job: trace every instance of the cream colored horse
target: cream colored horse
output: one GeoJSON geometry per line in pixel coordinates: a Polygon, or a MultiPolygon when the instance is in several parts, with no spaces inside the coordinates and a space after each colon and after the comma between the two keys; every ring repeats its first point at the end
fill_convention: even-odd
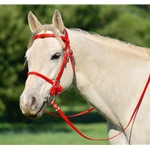
{"type": "MultiPolygon", "coordinates": [[[[148,49],[144,48],[121,42],[117,40],[92,34],[80,30],[66,29],[60,14],[56,9],[52,20],[52,24],[48,25],[42,25],[30,11],[28,17],[29,26],[33,35],[29,43],[28,49],[26,53],[26,58],[28,62],[28,66],[29,72],[36,71],[52,80],[54,80],[59,70],[62,63],[63,55],[64,43],[59,36],[65,34],[64,29],[67,30],[70,41],[71,49],[73,50],[75,63],[75,75],[73,75],[71,62],[69,60],[67,64],[60,80],[60,84],[65,91],[73,83],[80,92],[91,105],[99,112],[106,117],[108,125],[108,137],[115,135],[125,128],[138,102],[149,75],[150,67],[150,54],[148,49]],[[33,36],[42,33],[53,33],[56,38],[40,38],[33,41],[33,36]]],[[[131,125],[120,135],[110,141],[111,144],[149,144],[150,142],[150,86],[149,86],[138,111],[131,125]]],[[[20,97],[20,107],[24,115],[31,118],[38,118],[42,116],[42,111],[46,105],[45,101],[46,101],[49,91],[49,89],[53,86],[41,78],[37,76],[32,75],[27,78],[24,91],[20,97]]]]}

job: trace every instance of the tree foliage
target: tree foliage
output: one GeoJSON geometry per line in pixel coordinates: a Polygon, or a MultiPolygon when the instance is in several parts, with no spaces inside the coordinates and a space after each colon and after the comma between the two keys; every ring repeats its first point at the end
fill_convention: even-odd
{"type": "MultiPolygon", "coordinates": [[[[24,56],[27,48],[27,44],[29,39],[31,35],[28,25],[27,18],[28,12],[31,11],[35,14],[42,24],[46,24],[51,23],[52,18],[54,10],[57,9],[61,12],[64,23],[67,28],[79,28],[88,31],[97,33],[103,36],[106,36],[144,47],[150,47],[150,35],[150,20],[149,22],[150,14],[150,6],[146,5],[0,5],[0,45],[0,71],[1,75],[0,80],[0,116],[1,120],[8,121],[20,121],[18,116],[20,116],[24,119],[20,112],[19,105],[19,97],[23,90],[27,74],[27,69],[23,69],[24,60],[24,56]]],[[[67,105],[71,104],[82,103],[84,99],[80,97],[75,90],[72,88],[66,92],[59,96],[59,101],[63,104],[67,105]],[[67,102],[66,99],[70,99],[67,102]]]]}

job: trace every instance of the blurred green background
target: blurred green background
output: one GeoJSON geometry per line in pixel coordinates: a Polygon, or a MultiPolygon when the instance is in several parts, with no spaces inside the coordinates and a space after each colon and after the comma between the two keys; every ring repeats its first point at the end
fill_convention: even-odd
{"type": "MultiPolygon", "coordinates": [[[[12,129],[16,132],[19,128],[19,132],[24,126],[36,131],[35,126],[48,123],[50,124],[59,124],[63,122],[63,120],[45,115],[38,120],[31,120],[22,115],[19,106],[19,97],[23,90],[28,71],[26,67],[23,70],[23,65],[25,60],[24,56],[27,49],[27,44],[30,37],[31,33],[28,26],[27,17],[29,11],[32,11],[37,17],[42,24],[46,24],[51,23],[52,17],[55,9],[58,9],[62,15],[64,23],[67,28],[79,28],[90,32],[94,32],[99,34],[103,36],[106,36],[120,40],[125,42],[144,47],[150,47],[150,5],[0,5],[0,133],[3,133],[9,130],[12,131],[12,129]],[[20,124],[16,127],[16,124],[20,124]]],[[[90,107],[74,88],[75,87],[71,87],[70,89],[62,94],[56,99],[58,104],[62,107],[64,112],[67,114],[78,112],[90,107]]],[[[105,122],[105,118],[103,117],[95,111],[94,112],[85,116],[80,118],[72,119],[73,123],[82,123],[86,124],[90,123],[105,122]]],[[[49,129],[49,126],[44,126],[43,128],[49,129]]],[[[53,111],[48,106],[47,110],[53,111]]],[[[38,129],[43,126],[38,126],[38,129]]]]}

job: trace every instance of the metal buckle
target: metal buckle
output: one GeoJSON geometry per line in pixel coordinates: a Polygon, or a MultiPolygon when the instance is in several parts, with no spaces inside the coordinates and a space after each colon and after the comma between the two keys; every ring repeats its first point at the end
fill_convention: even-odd
{"type": "Polygon", "coordinates": [[[49,92],[46,98],[45,96],[45,100],[47,104],[47,105],[51,105],[51,102],[55,100],[55,94],[53,97],[49,92]]]}

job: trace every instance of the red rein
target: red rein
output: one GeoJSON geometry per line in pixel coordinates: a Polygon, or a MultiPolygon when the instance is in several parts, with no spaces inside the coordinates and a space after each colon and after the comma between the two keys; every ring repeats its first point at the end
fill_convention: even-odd
{"type": "MultiPolygon", "coordinates": [[[[50,95],[55,96],[59,95],[62,91],[62,87],[59,83],[61,77],[63,73],[63,71],[66,65],[68,57],[69,57],[72,65],[73,73],[74,75],[74,66],[73,53],[71,49],[70,48],[70,42],[68,36],[67,30],[65,29],[64,28],[65,32],[65,36],[61,36],[61,38],[65,43],[64,53],[64,57],[63,60],[62,65],[54,81],[53,81],[45,76],[37,72],[32,71],[27,74],[30,75],[35,75],[43,79],[52,85],[51,89],[50,90],[50,95]]],[[[133,118],[137,112],[139,108],[144,96],[148,86],[150,82],[150,74],[149,76],[143,91],[136,106],[128,123],[126,127],[121,131],[117,134],[109,138],[90,138],[81,133],[70,121],[68,118],[79,116],[85,114],[94,110],[94,108],[90,108],[90,109],[84,112],[78,113],[80,114],[72,115],[67,117],[60,109],[54,101],[53,99],[50,103],[55,109],[59,114],[60,115],[54,114],[53,114],[44,110],[44,113],[55,116],[60,117],[61,117],[67,122],[69,126],[75,130],[78,134],[85,138],[89,140],[99,140],[103,141],[106,140],[110,140],[114,138],[119,135],[127,129],[133,119],[133,118]]],[[[55,35],[53,34],[39,34],[34,36],[34,40],[38,39],[39,38],[47,38],[51,37],[55,38],[55,35]]]]}
{"type": "MultiPolygon", "coordinates": [[[[68,116],[67,118],[65,115],[60,109],[54,101],[51,101],[51,104],[59,114],[60,115],[56,115],[54,116],[59,116],[59,117],[61,116],[67,123],[71,128],[75,130],[78,134],[86,139],[91,140],[103,141],[110,140],[116,137],[125,131],[128,127],[133,119],[134,116],[135,118],[135,115],[137,112],[140,106],[142,101],[147,89],[150,82],[150,74],[149,76],[143,91],[137,104],[128,123],[126,127],[121,131],[117,134],[109,138],[90,138],[86,136],[82,133],[72,124],[68,118],[70,117],[68,116]]],[[[79,116],[78,114],[76,115],[75,115],[72,117],[79,116]]],[[[93,108],[91,108],[91,111],[95,109],[93,108]]],[[[45,111],[46,114],[50,114],[49,113],[45,111]]],[[[81,115],[83,114],[81,113],[79,114],[81,115]]],[[[49,115],[53,115],[55,114],[51,114],[49,115]]],[[[85,114],[84,111],[83,113],[85,114]]],[[[88,111],[87,112],[88,114],[88,111]]]]}

